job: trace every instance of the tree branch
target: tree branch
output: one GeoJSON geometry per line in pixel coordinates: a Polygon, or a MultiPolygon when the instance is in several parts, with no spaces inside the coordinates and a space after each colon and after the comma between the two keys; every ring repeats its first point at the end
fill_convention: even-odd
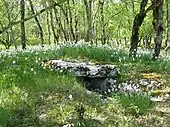
{"type": "MultiPolygon", "coordinates": [[[[153,10],[157,5],[158,7],[157,2],[154,1],[144,12],[146,14],[151,10],[153,10]]],[[[158,2],[158,4],[159,4],[159,3],[158,2]]]]}
{"type": "MultiPolygon", "coordinates": [[[[52,5],[41,10],[35,14],[31,16],[24,19],[24,23],[26,21],[27,21],[38,16],[44,12],[53,8],[60,5],[62,3],[66,1],[67,0],[63,0],[61,3],[61,1],[57,3],[55,3],[52,5]]],[[[1,29],[0,30],[0,34],[1,34],[7,30],[12,26],[19,24],[22,22],[23,22],[22,20],[19,20],[15,22],[10,22],[8,26],[4,27],[1,29]]]]}

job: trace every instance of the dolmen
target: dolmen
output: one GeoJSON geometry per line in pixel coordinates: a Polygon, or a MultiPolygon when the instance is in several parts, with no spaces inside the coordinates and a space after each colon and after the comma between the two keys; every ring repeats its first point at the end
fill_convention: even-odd
{"type": "Polygon", "coordinates": [[[116,89],[116,84],[119,74],[119,72],[116,66],[114,65],[107,64],[101,65],[89,62],[70,61],[56,60],[50,60],[48,61],[44,61],[40,64],[45,68],[48,68],[56,70],[62,72],[68,72],[72,74],[82,81],[84,83],[85,87],[89,89],[90,90],[99,91],[97,92],[105,93],[113,91],[116,89]]]}

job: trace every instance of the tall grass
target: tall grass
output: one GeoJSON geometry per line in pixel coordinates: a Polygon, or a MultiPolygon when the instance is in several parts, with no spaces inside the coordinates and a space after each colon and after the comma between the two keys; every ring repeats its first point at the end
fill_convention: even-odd
{"type": "Polygon", "coordinates": [[[129,93],[125,94],[121,94],[114,96],[116,95],[112,96],[117,99],[120,104],[121,104],[125,111],[125,113],[136,115],[140,115],[144,114],[149,113],[150,110],[154,107],[154,103],[151,101],[149,96],[145,94],[146,95],[139,93],[129,93]]]}

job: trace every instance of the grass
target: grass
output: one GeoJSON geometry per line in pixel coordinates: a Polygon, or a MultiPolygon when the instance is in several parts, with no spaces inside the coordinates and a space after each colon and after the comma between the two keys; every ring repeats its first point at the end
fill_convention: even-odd
{"type": "MultiPolygon", "coordinates": [[[[130,72],[133,71],[136,78],[143,71],[153,70],[151,71],[165,75],[169,74],[170,66],[169,61],[165,60],[151,61],[149,55],[143,54],[135,60],[128,57],[128,54],[124,51],[118,51],[110,49],[92,46],[87,46],[64,46],[57,50],[37,51],[32,50],[29,52],[20,53],[12,55],[5,55],[1,56],[0,67],[0,126],[5,127],[26,127],[31,126],[36,127],[40,126],[43,127],[60,127],[68,123],[73,123],[78,127],[86,127],[89,125],[98,127],[102,126],[111,127],[115,126],[120,127],[125,126],[129,127],[138,126],[147,126],[157,124],[153,121],[149,121],[140,123],[136,121],[136,117],[134,114],[139,114],[138,118],[152,114],[150,111],[151,106],[150,101],[142,96],[131,96],[133,97],[120,96],[120,101],[114,98],[106,99],[100,99],[98,94],[96,93],[89,94],[80,82],[73,76],[69,74],[65,74],[48,69],[43,69],[40,65],[41,61],[45,59],[56,59],[60,58],[64,59],[68,58],[81,60],[85,61],[89,60],[98,64],[108,63],[115,64],[120,68],[121,76],[122,80],[126,80],[131,79],[130,72]],[[135,112],[127,114],[127,112],[122,105],[129,107],[132,103],[135,107],[137,104],[137,111],[135,108],[135,112]],[[80,110],[76,110],[77,104],[81,104],[84,106],[85,110],[83,114],[83,118],[79,118],[80,110]],[[143,113],[144,109],[148,109],[148,114],[143,113]],[[71,94],[72,98],[69,98],[71,94]]],[[[158,121],[162,119],[158,116],[154,119],[158,121]]]]}
{"type": "Polygon", "coordinates": [[[64,58],[74,58],[84,60],[86,61],[90,59],[92,61],[97,63],[95,64],[109,63],[117,65],[120,70],[122,78],[122,80],[126,80],[130,78],[131,76],[132,75],[128,74],[132,72],[134,75],[134,77],[138,77],[141,73],[142,72],[148,72],[146,73],[152,72],[168,75],[170,74],[170,67],[169,60],[164,60],[166,59],[161,58],[156,61],[151,60],[151,54],[147,54],[145,53],[141,54],[140,53],[136,59],[130,58],[128,57],[128,53],[125,51],[115,49],[101,48],[93,46],[86,46],[70,47],[64,46],[59,52],[60,55],[64,58]]]}
{"type": "Polygon", "coordinates": [[[134,115],[138,115],[136,116],[144,114],[149,113],[149,112],[152,108],[153,106],[154,108],[154,103],[151,101],[149,96],[148,95],[144,95],[140,93],[128,93],[126,94],[122,94],[114,96],[112,96],[118,100],[118,101],[122,106],[125,110],[126,113],[134,115]]]}

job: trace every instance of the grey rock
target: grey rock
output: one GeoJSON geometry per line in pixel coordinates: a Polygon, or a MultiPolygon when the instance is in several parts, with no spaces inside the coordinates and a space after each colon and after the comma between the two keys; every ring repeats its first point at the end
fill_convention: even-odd
{"type": "Polygon", "coordinates": [[[89,63],[74,61],[73,62],[69,61],[55,60],[51,60],[40,64],[43,66],[47,68],[52,68],[58,70],[56,71],[64,72],[66,71],[71,73],[74,75],[84,83],[87,88],[91,90],[95,90],[99,91],[103,93],[108,92],[112,92],[113,88],[115,88],[119,72],[115,65],[106,64],[104,65],[96,65],[93,63],[89,63]]]}
{"type": "Polygon", "coordinates": [[[148,79],[140,79],[139,82],[140,85],[147,86],[149,84],[148,79]]]}

